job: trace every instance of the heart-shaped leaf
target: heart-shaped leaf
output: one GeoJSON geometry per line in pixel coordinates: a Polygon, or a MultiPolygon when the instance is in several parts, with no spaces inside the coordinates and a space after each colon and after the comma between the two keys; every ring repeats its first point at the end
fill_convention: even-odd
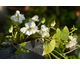
{"type": "Polygon", "coordinates": [[[69,31],[67,27],[68,26],[65,26],[62,31],[58,28],[57,28],[56,32],[57,40],[59,38],[63,40],[67,40],[69,36],[69,31]]]}
{"type": "Polygon", "coordinates": [[[61,36],[60,36],[62,40],[67,40],[69,36],[69,31],[67,27],[68,26],[65,26],[61,33],[61,36]]]}
{"type": "Polygon", "coordinates": [[[41,55],[45,55],[53,51],[55,47],[55,40],[53,38],[53,41],[52,39],[50,43],[46,43],[45,46],[44,51],[43,49],[43,54],[41,55]]]}

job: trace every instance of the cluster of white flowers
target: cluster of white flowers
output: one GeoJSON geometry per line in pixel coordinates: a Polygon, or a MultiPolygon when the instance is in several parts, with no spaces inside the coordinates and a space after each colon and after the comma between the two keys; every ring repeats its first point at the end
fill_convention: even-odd
{"type": "Polygon", "coordinates": [[[17,10],[15,15],[13,15],[11,16],[11,20],[14,20],[16,22],[22,23],[22,20],[25,20],[25,18],[23,14],[20,14],[20,11],[17,10]]]}
{"type": "Polygon", "coordinates": [[[30,36],[31,35],[37,32],[38,32],[38,28],[34,22],[35,21],[30,21],[29,23],[25,23],[25,27],[23,27],[19,30],[26,35],[30,36]]]}
{"type": "Polygon", "coordinates": [[[76,45],[77,43],[77,39],[72,37],[73,36],[69,36],[70,41],[69,42],[66,46],[66,48],[70,48],[76,45]]]}
{"type": "Polygon", "coordinates": [[[40,33],[42,36],[43,37],[49,37],[50,36],[49,33],[49,28],[44,25],[41,25],[41,28],[40,33]]]}
{"type": "Polygon", "coordinates": [[[45,37],[49,37],[50,36],[49,33],[49,28],[44,25],[41,26],[41,30],[38,30],[38,28],[34,22],[28,22],[30,23],[25,23],[25,27],[23,27],[19,30],[26,35],[30,36],[31,35],[37,32],[38,33],[40,33],[43,38],[45,37]]]}
{"type": "MultiPolygon", "coordinates": [[[[25,27],[23,27],[19,30],[26,35],[30,36],[31,35],[37,32],[41,34],[43,38],[44,37],[49,37],[49,28],[44,25],[41,26],[41,30],[39,32],[37,25],[36,27],[35,21],[39,22],[39,21],[38,17],[39,19],[38,15],[33,16],[31,19],[30,19],[28,23],[25,23],[25,27]]],[[[11,20],[14,20],[16,22],[22,23],[22,20],[25,20],[25,18],[23,14],[20,14],[20,11],[17,10],[15,15],[11,16],[11,20]]],[[[12,32],[11,29],[10,32],[12,32]]]]}
{"type": "Polygon", "coordinates": [[[41,25],[41,30],[38,30],[38,28],[34,22],[35,21],[30,20],[29,23],[25,23],[25,27],[23,27],[19,30],[26,35],[30,36],[31,35],[37,32],[38,34],[39,32],[42,36],[43,37],[49,37],[50,36],[49,33],[49,28],[44,25],[41,25]]]}

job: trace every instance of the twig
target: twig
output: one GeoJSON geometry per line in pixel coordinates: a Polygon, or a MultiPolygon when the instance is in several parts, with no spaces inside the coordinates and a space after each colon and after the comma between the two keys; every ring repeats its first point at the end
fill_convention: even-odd
{"type": "Polygon", "coordinates": [[[77,48],[74,49],[63,54],[67,54],[77,49],[77,48]]]}
{"type": "Polygon", "coordinates": [[[51,54],[48,54],[50,59],[52,59],[50,55],[51,54]]]}
{"type": "Polygon", "coordinates": [[[60,59],[60,58],[55,55],[51,52],[51,53],[55,58],[60,59]]]}
{"type": "Polygon", "coordinates": [[[66,59],[62,54],[55,50],[54,51],[64,58],[65,59],[66,59]]]}

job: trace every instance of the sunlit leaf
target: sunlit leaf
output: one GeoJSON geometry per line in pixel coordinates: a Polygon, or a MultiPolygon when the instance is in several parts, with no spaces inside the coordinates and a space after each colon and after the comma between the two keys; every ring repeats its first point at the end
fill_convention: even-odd
{"type": "Polygon", "coordinates": [[[8,35],[6,36],[4,37],[6,38],[12,38],[12,36],[8,35]]]}
{"type": "Polygon", "coordinates": [[[65,26],[62,31],[58,28],[57,27],[56,34],[57,38],[56,36],[57,40],[59,38],[63,40],[67,40],[69,36],[69,31],[67,27],[68,26],[65,26]]]}
{"type": "Polygon", "coordinates": [[[57,43],[56,43],[55,47],[59,47],[60,42],[59,44],[60,40],[61,41],[59,36],[58,36],[56,32],[52,37],[52,39],[56,39],[57,43]]]}
{"type": "Polygon", "coordinates": [[[46,43],[45,46],[44,51],[43,49],[43,54],[41,55],[45,55],[53,51],[55,47],[55,40],[53,39],[50,43],[46,43]]]}
{"type": "Polygon", "coordinates": [[[21,48],[18,48],[15,53],[15,54],[19,54],[18,55],[22,53],[21,48]]]}
{"type": "Polygon", "coordinates": [[[26,42],[24,42],[19,46],[21,47],[26,45],[26,42]]]}
{"type": "Polygon", "coordinates": [[[55,38],[56,36],[57,42],[60,42],[61,41],[60,36],[61,38],[61,30],[58,28],[57,27],[55,38]]]}
{"type": "Polygon", "coordinates": [[[61,36],[60,36],[62,40],[67,40],[69,36],[69,31],[67,27],[68,26],[65,26],[61,33],[61,36]]]}

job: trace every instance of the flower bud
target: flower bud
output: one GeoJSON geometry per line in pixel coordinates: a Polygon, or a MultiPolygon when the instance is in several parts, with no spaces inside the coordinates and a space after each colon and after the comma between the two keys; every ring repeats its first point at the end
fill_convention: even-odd
{"type": "Polygon", "coordinates": [[[11,27],[9,29],[9,33],[12,33],[13,29],[13,25],[11,25],[11,27]]]}
{"type": "Polygon", "coordinates": [[[41,22],[41,23],[45,23],[45,18],[43,18],[41,22]]]}
{"type": "Polygon", "coordinates": [[[51,25],[52,27],[55,26],[56,22],[54,21],[56,20],[52,21],[51,25]]]}

